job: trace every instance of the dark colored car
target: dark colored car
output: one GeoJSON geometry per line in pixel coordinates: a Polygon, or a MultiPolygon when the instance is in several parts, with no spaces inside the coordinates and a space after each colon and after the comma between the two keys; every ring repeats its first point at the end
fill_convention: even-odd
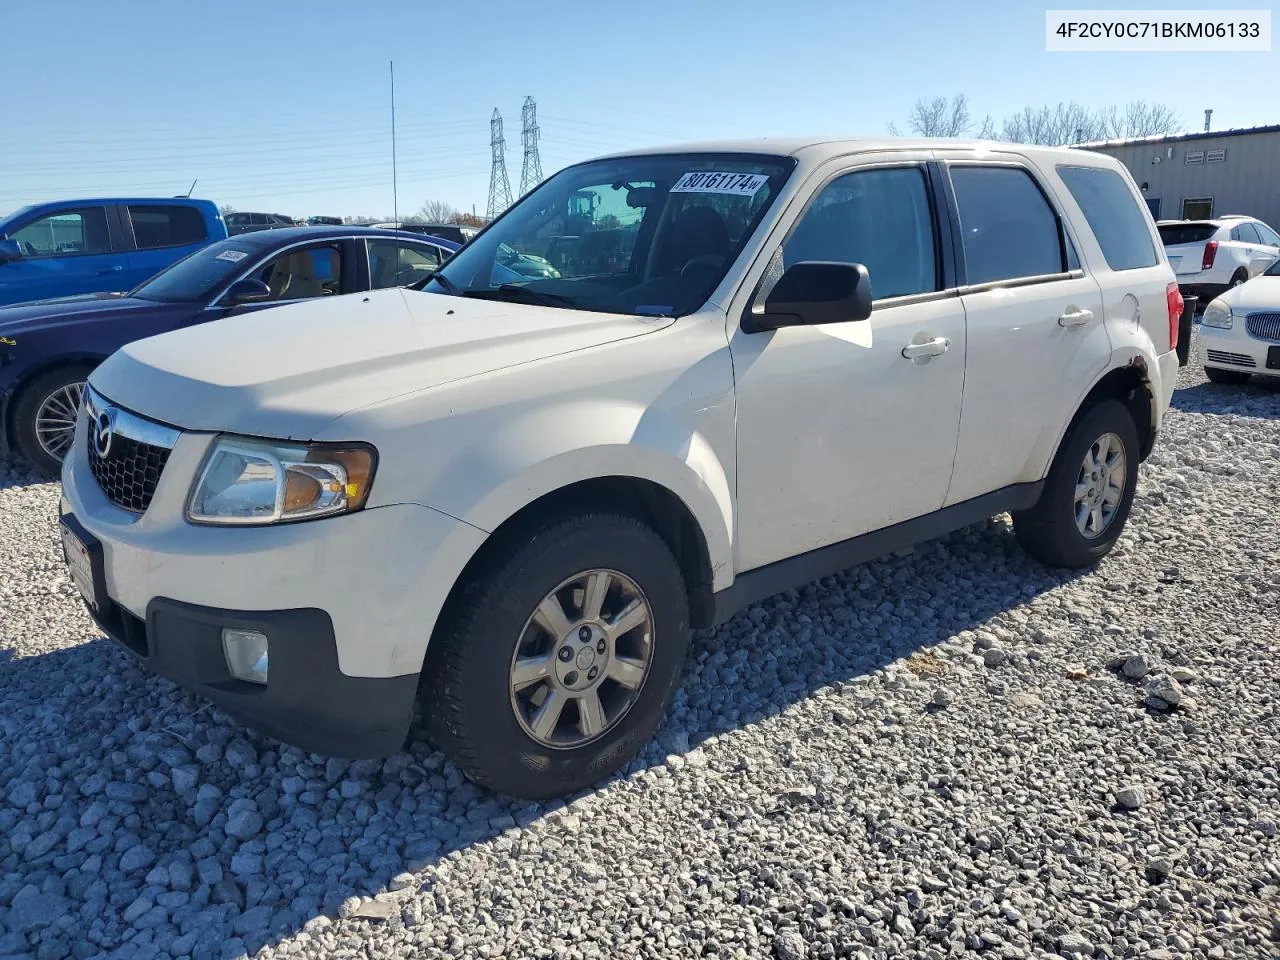
{"type": "Polygon", "coordinates": [[[240,235],[245,233],[293,227],[300,225],[291,218],[280,214],[249,212],[234,212],[225,215],[224,219],[228,234],[232,236],[240,235]]]}
{"type": "Polygon", "coordinates": [[[307,225],[318,226],[341,226],[345,224],[341,217],[325,216],[311,216],[306,220],[307,225]]]}
{"type": "Polygon", "coordinates": [[[436,224],[416,222],[401,222],[397,225],[392,223],[379,224],[375,226],[386,229],[395,229],[406,232],[410,232],[426,236],[433,236],[448,240],[461,245],[465,244],[469,239],[466,229],[456,224],[436,224]]]}
{"type": "Polygon", "coordinates": [[[55,474],[72,440],[84,382],[94,367],[124,344],[185,326],[305,299],[405,285],[426,278],[459,247],[446,240],[354,226],[272,230],[223,240],[193,253],[126,294],[96,294],[42,301],[0,309],[0,454],[11,445],[37,465],[55,474]]]}

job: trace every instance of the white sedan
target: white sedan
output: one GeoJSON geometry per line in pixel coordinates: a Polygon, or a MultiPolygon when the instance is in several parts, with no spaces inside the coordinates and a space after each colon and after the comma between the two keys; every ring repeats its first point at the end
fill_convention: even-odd
{"type": "Polygon", "coordinates": [[[1280,376],[1280,259],[1259,276],[1226,292],[1208,304],[1203,314],[1198,341],[1199,356],[1209,379],[1215,383],[1242,384],[1254,373],[1280,376]]]}

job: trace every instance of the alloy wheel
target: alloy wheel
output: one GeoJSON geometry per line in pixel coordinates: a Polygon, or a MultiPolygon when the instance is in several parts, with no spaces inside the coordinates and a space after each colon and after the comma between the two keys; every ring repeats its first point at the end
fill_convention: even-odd
{"type": "Polygon", "coordinates": [[[51,457],[60,462],[64,459],[74,440],[75,426],[81,403],[85,384],[81,381],[64,385],[47,396],[36,411],[35,435],[42,449],[51,457]]]}
{"type": "Polygon", "coordinates": [[[653,658],[653,612],[641,588],[626,575],[610,569],[592,569],[568,578],[544,597],[524,625],[509,667],[510,704],[523,731],[541,745],[556,749],[574,749],[601,737],[624,717],[639,697],[653,658]]]}
{"type": "Polygon", "coordinates": [[[1127,467],[1125,450],[1122,442],[1116,434],[1108,432],[1097,439],[1085,454],[1078,476],[1075,491],[1075,523],[1081,535],[1091,540],[1101,536],[1111,524],[1123,499],[1127,467]]]}

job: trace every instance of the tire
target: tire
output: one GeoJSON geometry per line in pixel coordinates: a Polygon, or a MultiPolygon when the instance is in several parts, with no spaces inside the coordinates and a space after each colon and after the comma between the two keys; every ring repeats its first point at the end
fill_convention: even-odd
{"type": "MultiPolygon", "coordinates": [[[[54,445],[46,434],[43,441],[36,422],[53,414],[61,414],[69,410],[73,397],[77,406],[83,385],[93,368],[85,365],[59,367],[41,374],[22,388],[14,405],[13,416],[15,446],[26,459],[42,471],[56,476],[60,475],[63,457],[69,448],[70,436],[64,449],[54,445]]],[[[72,434],[74,431],[74,415],[69,420],[72,434]]]]}
{"type": "Polygon", "coordinates": [[[1247,372],[1227,370],[1221,368],[1205,367],[1205,374],[1210,381],[1216,384],[1227,385],[1242,385],[1248,382],[1251,375],[1247,372]]]}
{"type": "Polygon", "coordinates": [[[629,516],[596,511],[550,522],[482,562],[451,601],[428,647],[421,690],[421,706],[428,737],[476,783],[501,793],[536,801],[564,795],[600,781],[620,768],[648,741],[664,715],[680,679],[690,637],[687,590],[678,563],[666,543],[649,527],[629,516]],[[573,743],[590,725],[580,707],[588,698],[572,700],[573,684],[585,684],[591,665],[597,665],[596,703],[604,706],[598,733],[584,743],[573,743]],[[610,571],[610,585],[598,618],[577,619],[587,596],[586,581],[564,585],[586,571],[610,571]],[[597,629],[639,596],[651,614],[648,625],[613,638],[597,629]],[[549,598],[567,617],[569,632],[554,640],[533,617],[549,598]],[[545,652],[544,668],[549,673],[515,693],[516,652],[529,664],[545,652]],[[564,705],[547,738],[561,737],[555,744],[538,739],[535,728],[553,690],[564,705]],[[634,673],[634,664],[645,659],[643,637],[648,636],[647,673],[634,673]],[[630,687],[612,679],[626,662],[630,687]]]}
{"type": "Polygon", "coordinates": [[[1122,532],[1131,508],[1138,474],[1139,440],[1132,416],[1123,404],[1113,399],[1101,401],[1086,409],[1070,428],[1052,465],[1040,498],[1032,508],[1013,513],[1015,534],[1020,545],[1031,556],[1049,566],[1078,569],[1093,565],[1109,553],[1122,532]],[[1123,470],[1117,462],[1114,476],[1123,478],[1123,486],[1108,515],[1105,503],[1097,508],[1104,521],[1092,536],[1077,524],[1077,482],[1082,479],[1104,492],[1111,489],[1103,474],[1103,481],[1093,481],[1083,473],[1086,455],[1094,457],[1100,452],[1099,444],[1106,438],[1111,446],[1118,440],[1124,459],[1123,470]]]}

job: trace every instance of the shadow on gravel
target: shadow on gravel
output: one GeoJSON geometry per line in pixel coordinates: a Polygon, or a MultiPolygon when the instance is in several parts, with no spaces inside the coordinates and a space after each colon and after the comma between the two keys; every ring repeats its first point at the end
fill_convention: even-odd
{"type": "MultiPolygon", "coordinates": [[[[0,652],[0,955],[228,958],[278,942],[324,915],[365,916],[379,923],[413,923],[422,918],[406,895],[433,897],[431,882],[400,875],[440,863],[452,852],[486,841],[511,842],[501,835],[564,805],[518,802],[481,792],[414,734],[405,751],[385,761],[351,763],[309,755],[246,731],[214,708],[149,674],[107,639],[92,639],[74,648],[24,659],[0,652]]],[[[692,647],[684,684],[659,735],[615,779],[626,778],[716,736],[761,721],[824,687],[855,682],[897,660],[926,678],[947,672],[947,662],[929,654],[932,647],[1074,577],[1034,565],[1016,546],[1009,523],[998,519],[757,604],[718,630],[700,634],[692,647]]]]}
{"type": "Polygon", "coordinates": [[[24,460],[12,453],[6,456],[0,454],[0,490],[16,487],[47,483],[58,479],[45,474],[28,465],[24,460]]]}
{"type": "Polygon", "coordinates": [[[1263,418],[1280,419],[1280,378],[1254,375],[1246,384],[1238,386],[1217,384],[1206,382],[1176,390],[1172,397],[1171,406],[1184,412],[1207,414],[1230,414],[1263,418]]]}

